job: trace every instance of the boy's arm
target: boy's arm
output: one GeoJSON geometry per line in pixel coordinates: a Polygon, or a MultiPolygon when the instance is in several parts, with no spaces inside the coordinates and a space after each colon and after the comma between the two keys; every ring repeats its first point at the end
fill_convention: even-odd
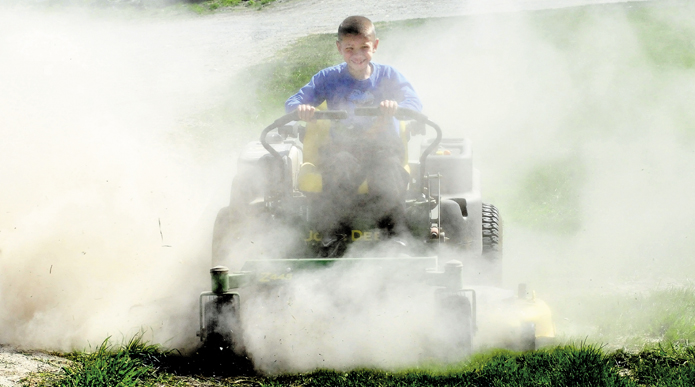
{"type": "Polygon", "coordinates": [[[408,108],[413,110],[420,111],[422,110],[422,103],[419,97],[415,91],[411,84],[406,81],[407,84],[402,86],[403,100],[399,104],[400,107],[408,108]]]}
{"type": "MultiPolygon", "coordinates": [[[[313,76],[307,85],[303,87],[295,94],[288,99],[285,104],[286,112],[289,113],[297,109],[303,105],[309,105],[311,108],[319,105],[323,102],[323,98],[320,97],[320,90],[321,80],[320,73],[313,76]]],[[[307,106],[305,109],[310,109],[307,106]]]]}
{"type": "MultiPolygon", "coordinates": [[[[383,115],[381,118],[385,123],[387,119],[393,120],[393,117],[399,107],[406,108],[418,111],[422,111],[422,104],[416,92],[408,80],[393,67],[389,67],[386,73],[387,81],[386,85],[388,85],[384,95],[385,99],[381,101],[379,106],[380,110],[383,115]]],[[[383,124],[381,128],[387,128],[383,124]]]]}
{"type": "Polygon", "coordinates": [[[410,84],[406,82],[408,84],[397,88],[400,92],[394,97],[398,100],[383,100],[380,104],[380,111],[386,116],[394,116],[398,107],[406,108],[418,111],[422,111],[422,104],[419,98],[410,84]]]}
{"type": "Polygon", "coordinates": [[[399,72],[391,67],[392,71],[390,75],[391,87],[390,93],[393,97],[392,100],[396,101],[399,107],[407,108],[418,111],[422,111],[422,102],[409,81],[399,72]]]}

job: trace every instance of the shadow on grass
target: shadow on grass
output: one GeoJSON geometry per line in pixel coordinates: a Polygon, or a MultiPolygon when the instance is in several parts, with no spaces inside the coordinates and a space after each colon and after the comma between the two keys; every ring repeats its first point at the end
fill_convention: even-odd
{"type": "Polygon", "coordinates": [[[248,357],[241,356],[226,348],[204,346],[200,348],[193,353],[184,355],[176,352],[172,352],[162,357],[159,369],[164,372],[179,376],[198,376],[216,378],[225,378],[242,376],[249,377],[258,375],[254,369],[252,362],[248,357]]]}

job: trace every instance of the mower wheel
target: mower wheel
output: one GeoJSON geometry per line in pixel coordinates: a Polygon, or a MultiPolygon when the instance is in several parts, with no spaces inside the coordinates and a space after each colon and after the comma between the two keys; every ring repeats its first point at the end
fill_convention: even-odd
{"type": "Polygon", "coordinates": [[[217,349],[224,351],[233,351],[240,354],[243,350],[243,345],[241,339],[241,334],[239,316],[239,300],[238,296],[227,294],[212,298],[206,302],[204,310],[205,326],[203,340],[203,347],[217,349]]]}
{"type": "Polygon", "coordinates": [[[520,332],[519,351],[532,351],[536,349],[535,323],[531,322],[526,322],[522,324],[520,332]]]}
{"type": "Polygon", "coordinates": [[[472,311],[470,302],[466,296],[461,294],[449,294],[438,297],[438,303],[440,327],[442,330],[443,345],[441,347],[444,351],[445,359],[449,361],[457,361],[471,354],[472,348],[472,337],[473,333],[472,320],[472,311]]]}

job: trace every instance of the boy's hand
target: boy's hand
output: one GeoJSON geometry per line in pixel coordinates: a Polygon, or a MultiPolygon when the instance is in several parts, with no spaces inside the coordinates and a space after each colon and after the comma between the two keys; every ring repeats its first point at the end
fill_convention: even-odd
{"type": "Polygon", "coordinates": [[[396,101],[390,100],[385,100],[380,103],[380,110],[384,116],[394,116],[398,107],[398,103],[396,101]]]}
{"type": "Polygon", "coordinates": [[[297,110],[298,114],[300,120],[305,121],[310,121],[313,117],[316,110],[314,106],[306,104],[302,104],[304,105],[299,105],[296,110],[297,110]]]}
{"type": "Polygon", "coordinates": [[[398,107],[398,102],[391,100],[385,100],[380,103],[379,108],[381,114],[376,120],[374,126],[366,133],[370,136],[376,135],[376,133],[380,133],[386,131],[389,127],[389,123],[391,119],[395,114],[398,107]]]}

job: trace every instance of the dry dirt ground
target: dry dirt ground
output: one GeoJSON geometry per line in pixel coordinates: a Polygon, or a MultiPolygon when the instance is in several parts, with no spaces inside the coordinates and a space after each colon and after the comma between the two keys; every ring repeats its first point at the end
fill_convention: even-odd
{"type": "MultiPolygon", "coordinates": [[[[186,44],[203,44],[211,50],[219,50],[228,52],[227,56],[221,58],[229,67],[244,66],[269,56],[295,39],[308,34],[333,31],[337,21],[350,14],[364,14],[376,21],[387,21],[414,18],[451,16],[480,13],[501,12],[568,7],[589,4],[625,2],[624,0],[435,0],[367,0],[359,2],[346,2],[342,0],[281,0],[262,11],[247,11],[223,13],[191,20],[192,27],[205,27],[210,32],[188,40],[186,44]]],[[[58,372],[65,359],[39,352],[18,351],[9,346],[0,344],[0,387],[21,385],[20,381],[35,373],[58,372]]]]}
{"type": "Polygon", "coordinates": [[[15,350],[8,346],[0,345],[0,387],[18,386],[22,380],[33,374],[50,372],[52,373],[59,372],[62,365],[66,363],[65,359],[40,352],[33,351],[27,352],[20,352],[15,350]]]}

